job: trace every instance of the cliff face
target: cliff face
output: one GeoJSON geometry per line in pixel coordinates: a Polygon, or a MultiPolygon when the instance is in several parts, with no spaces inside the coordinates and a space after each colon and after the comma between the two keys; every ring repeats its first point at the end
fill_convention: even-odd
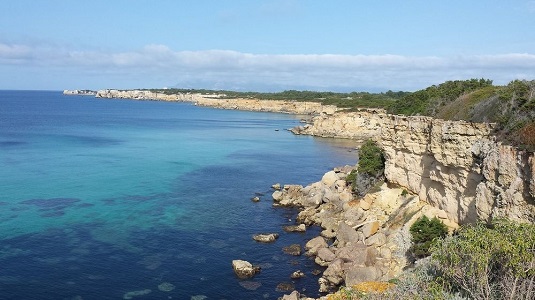
{"type": "Polygon", "coordinates": [[[185,93],[179,94],[170,94],[158,93],[145,90],[128,90],[124,91],[118,90],[112,90],[108,89],[106,90],[101,90],[97,91],[95,97],[98,98],[113,98],[126,99],[147,100],[170,101],[194,101],[199,98],[201,98],[201,94],[189,94],[185,93]]]}
{"type": "Polygon", "coordinates": [[[339,109],[335,106],[325,105],[315,102],[297,102],[293,101],[271,100],[245,99],[241,98],[227,99],[222,99],[206,98],[196,100],[196,105],[213,107],[225,109],[232,109],[254,111],[279,112],[281,113],[304,114],[332,114],[339,109]]]}
{"type": "Polygon", "coordinates": [[[533,153],[522,151],[515,148],[497,143],[492,134],[494,128],[492,124],[447,121],[425,117],[407,117],[367,111],[352,113],[338,113],[332,116],[320,116],[315,118],[312,125],[308,125],[297,130],[301,134],[362,139],[373,138],[381,144],[385,152],[385,176],[389,182],[399,184],[431,204],[445,211],[450,219],[460,223],[472,222],[478,219],[486,219],[504,216],[515,219],[535,222],[535,159],[533,153]]]}

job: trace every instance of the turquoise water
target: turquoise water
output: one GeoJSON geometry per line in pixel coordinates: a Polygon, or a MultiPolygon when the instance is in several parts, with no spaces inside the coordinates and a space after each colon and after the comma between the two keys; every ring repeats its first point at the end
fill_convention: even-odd
{"type": "MultiPolygon", "coordinates": [[[[298,124],[298,117],[282,114],[217,110],[184,103],[98,99],[87,97],[64,96],[59,92],[0,91],[0,264],[0,299],[121,299],[130,291],[151,290],[132,299],[187,299],[200,294],[210,299],[275,299],[283,294],[274,289],[279,282],[290,282],[289,274],[298,269],[310,271],[317,267],[307,257],[290,257],[281,251],[281,247],[296,243],[303,244],[319,230],[311,229],[305,234],[286,234],[281,229],[282,225],[293,224],[295,210],[272,207],[270,186],[275,182],[305,184],[319,180],[323,173],[337,165],[354,164],[356,160],[350,142],[291,135],[286,129],[298,124]],[[239,280],[233,275],[231,259],[245,259],[263,266],[263,271],[252,280],[239,280]],[[260,232],[279,232],[282,236],[275,244],[255,244],[250,235],[260,232]],[[172,283],[176,288],[168,292],[160,291],[157,286],[164,282],[172,283]],[[249,200],[259,194],[262,200],[256,204],[249,200]]],[[[311,296],[317,295],[317,277],[309,273],[306,278],[294,282],[297,289],[306,289],[311,296]]]]}

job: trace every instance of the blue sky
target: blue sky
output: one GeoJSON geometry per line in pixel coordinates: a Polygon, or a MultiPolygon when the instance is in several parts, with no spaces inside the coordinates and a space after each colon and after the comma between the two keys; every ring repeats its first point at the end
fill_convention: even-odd
{"type": "Polygon", "coordinates": [[[437,1],[389,0],[193,0],[189,1],[107,0],[76,1],[60,0],[0,0],[0,89],[45,89],[49,90],[118,88],[122,89],[175,87],[259,91],[280,91],[288,89],[355,91],[417,90],[449,80],[480,78],[492,79],[497,84],[505,84],[514,79],[535,79],[535,0],[463,0],[437,1]]]}

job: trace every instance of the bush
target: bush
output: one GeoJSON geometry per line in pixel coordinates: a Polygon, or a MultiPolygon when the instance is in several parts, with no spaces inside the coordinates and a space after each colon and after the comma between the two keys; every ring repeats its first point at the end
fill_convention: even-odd
{"type": "Polygon", "coordinates": [[[410,228],[410,232],[412,236],[413,246],[409,249],[412,255],[417,258],[422,258],[430,255],[430,249],[432,245],[437,239],[445,238],[448,232],[447,227],[440,221],[436,217],[430,220],[427,216],[421,216],[410,228]]]}
{"type": "Polygon", "coordinates": [[[441,244],[437,244],[432,247],[433,257],[438,263],[439,270],[443,273],[443,278],[455,289],[459,290],[474,299],[535,299],[535,224],[518,224],[503,220],[498,220],[489,225],[480,223],[473,226],[466,226],[461,228],[456,236],[445,239],[441,244]]]}
{"type": "Polygon", "coordinates": [[[385,160],[381,147],[380,149],[375,142],[371,140],[367,140],[361,147],[359,153],[359,160],[357,169],[359,173],[364,174],[365,173],[372,176],[377,176],[383,173],[385,160]]]}

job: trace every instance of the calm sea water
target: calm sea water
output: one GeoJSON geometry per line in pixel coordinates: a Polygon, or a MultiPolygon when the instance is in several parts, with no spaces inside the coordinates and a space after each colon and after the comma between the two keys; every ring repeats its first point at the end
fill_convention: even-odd
{"type": "Polygon", "coordinates": [[[317,296],[317,277],[310,272],[318,267],[306,256],[294,257],[281,252],[282,247],[297,243],[302,245],[319,232],[313,228],[303,234],[283,232],[282,225],[294,224],[295,210],[272,207],[270,186],[275,182],[305,184],[319,180],[324,173],[335,166],[356,163],[356,157],[347,141],[293,135],[285,130],[298,124],[298,117],[283,114],[217,110],[184,103],[98,99],[87,97],[64,96],[59,92],[17,91],[0,91],[0,299],[142,299],[275,299],[284,294],[275,289],[280,282],[291,283],[290,274],[299,269],[306,273],[306,278],[292,281],[296,288],[311,296],[317,296]],[[232,259],[244,259],[262,266],[262,271],[252,280],[240,280],[234,275],[231,265],[232,259]],[[281,236],[274,244],[258,244],[250,236],[260,232],[278,232],[281,236]],[[157,287],[163,283],[173,284],[174,290],[164,292],[157,287]],[[262,199],[258,204],[249,200],[256,195],[262,199]]]}

